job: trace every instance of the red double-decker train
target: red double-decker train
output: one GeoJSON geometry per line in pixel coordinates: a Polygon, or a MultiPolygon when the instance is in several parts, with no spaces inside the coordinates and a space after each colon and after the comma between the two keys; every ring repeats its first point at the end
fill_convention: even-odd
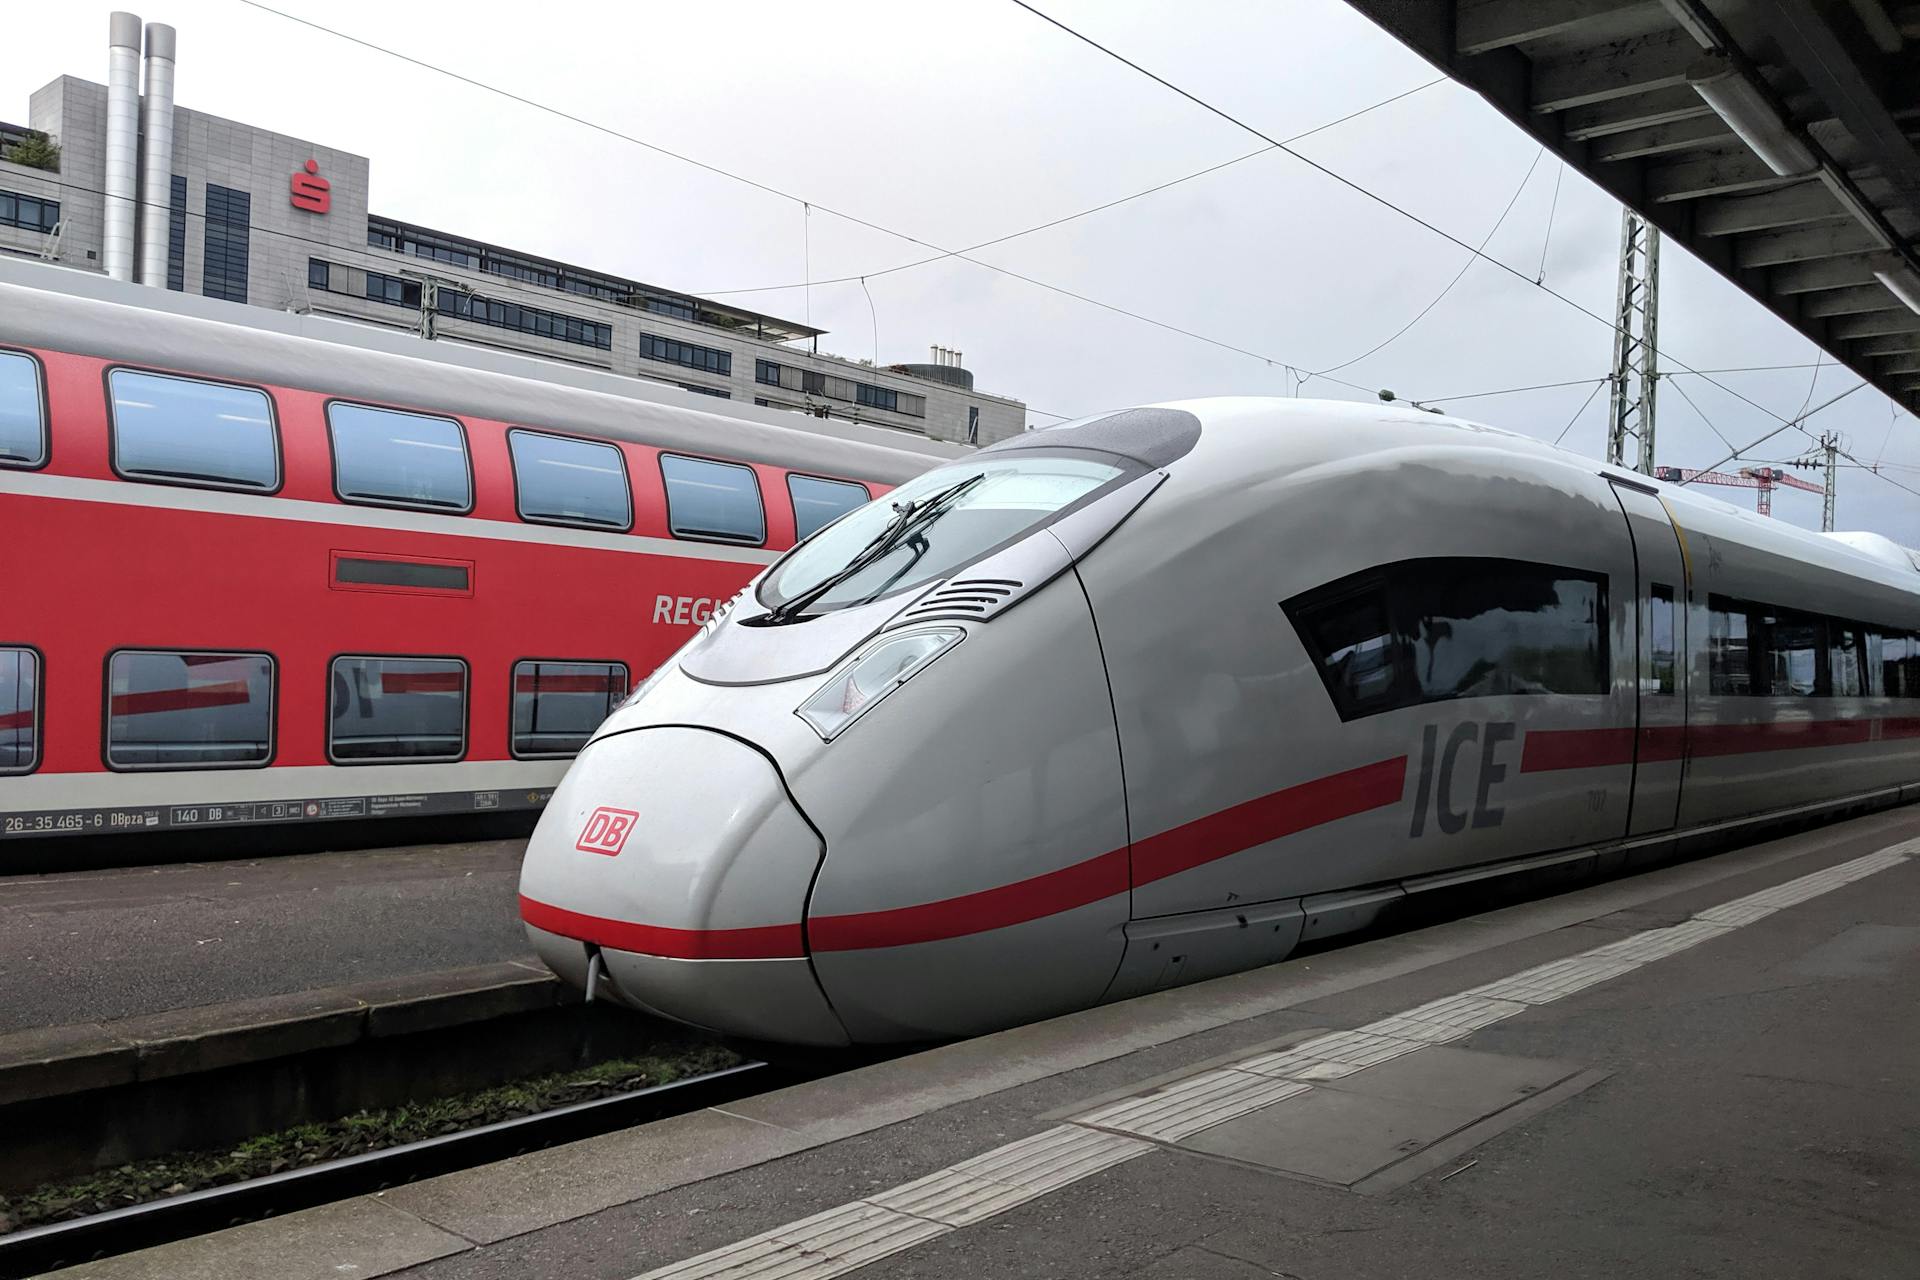
{"type": "Polygon", "coordinates": [[[625,694],[782,549],[958,449],[894,431],[730,405],[720,414],[677,390],[533,359],[144,289],[50,268],[9,263],[0,281],[0,839],[500,811],[543,805],[574,752],[625,694]]]}

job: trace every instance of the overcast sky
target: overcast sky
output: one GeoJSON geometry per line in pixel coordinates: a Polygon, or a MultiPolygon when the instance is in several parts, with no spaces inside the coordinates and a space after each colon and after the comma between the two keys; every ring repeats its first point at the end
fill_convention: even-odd
{"type": "MultiPolygon", "coordinates": [[[[948,249],[979,243],[1242,156],[1261,142],[1002,0],[643,3],[527,3],[274,0],[276,6],[790,193],[817,206],[809,217],[799,204],[229,0],[165,0],[140,14],[178,27],[180,104],[370,156],[374,212],[699,294],[879,272],[929,255],[925,247],[836,218],[834,209],[948,249]]],[[[1468,260],[1466,252],[1280,153],[1267,153],[1139,200],[979,252],[980,260],[1259,354],[1232,353],[955,258],[852,283],[726,294],[731,302],[828,328],[822,350],[871,359],[885,363],[925,358],[930,343],[962,349],[981,386],[1061,416],[1190,395],[1291,393],[1287,369],[1324,370],[1367,352],[1423,309],[1468,260]]],[[[1298,143],[1298,150],[1476,245],[1520,192],[1487,251],[1533,278],[1542,260],[1547,284],[1605,315],[1612,309],[1620,213],[1611,199],[1566,171],[1547,233],[1560,165],[1541,150],[1471,93],[1446,81],[1298,143]]],[[[1278,138],[1300,133],[1433,79],[1437,73],[1336,0],[1137,2],[1133,0],[1042,0],[1040,7],[1278,138]]],[[[1338,375],[1421,399],[1603,376],[1611,363],[1611,329],[1482,261],[1433,311],[1399,339],[1338,375]]],[[[1661,350],[1697,369],[1812,363],[1816,350],[1671,242],[1662,254],[1661,350]]],[[[24,124],[30,91],[63,72],[104,82],[108,4],[15,6],[0,45],[0,118],[24,124]]],[[[1703,467],[1730,452],[1701,416],[1743,446],[1779,423],[1697,376],[1660,384],[1660,462],[1703,467]]],[[[1453,412],[1551,440],[1600,456],[1607,400],[1586,385],[1448,403],[1453,412]]],[[[1868,387],[1813,420],[1893,478],[1920,490],[1920,424],[1868,387]]],[[[1920,546],[1920,498],[1862,470],[1841,472],[1838,522],[1920,546]]],[[[1858,381],[1832,366],[1714,376],[1760,404],[1788,417],[1858,381]]],[[[1782,491],[1775,515],[1817,529],[1819,495],[1782,491]]],[[[1750,456],[1796,457],[1807,438],[1790,430],[1750,456]]],[[[1356,394],[1314,378],[1303,395],[1356,394]]],[[[1751,492],[1715,491],[1745,506],[1751,492]]]]}

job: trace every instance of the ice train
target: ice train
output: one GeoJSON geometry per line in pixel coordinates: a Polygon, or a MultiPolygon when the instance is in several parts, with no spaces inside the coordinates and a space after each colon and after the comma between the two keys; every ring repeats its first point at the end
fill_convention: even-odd
{"type": "Polygon", "coordinates": [[[1463,421],[1385,406],[1226,398],[1130,409],[1031,433],[936,467],[814,535],[765,572],[602,725],[567,773],[528,847],[519,902],[535,947],[557,973],[601,997],[743,1038],[816,1045],[916,1040],[976,1033],[1274,961],[1304,942],[1362,927],[1413,894],[1531,867],[1619,868],[1771,824],[1920,797],[1920,569],[1885,538],[1812,534],[1525,438],[1463,421]]]}

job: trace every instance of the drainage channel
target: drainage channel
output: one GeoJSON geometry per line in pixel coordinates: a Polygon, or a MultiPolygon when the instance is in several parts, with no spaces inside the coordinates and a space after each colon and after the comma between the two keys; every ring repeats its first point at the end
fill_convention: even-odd
{"type": "Polygon", "coordinates": [[[0,1235],[0,1278],[11,1280],[234,1226],[678,1114],[738,1100],[792,1081],[798,1075],[762,1062],[749,1062],[698,1076],[261,1177],[0,1235]]]}

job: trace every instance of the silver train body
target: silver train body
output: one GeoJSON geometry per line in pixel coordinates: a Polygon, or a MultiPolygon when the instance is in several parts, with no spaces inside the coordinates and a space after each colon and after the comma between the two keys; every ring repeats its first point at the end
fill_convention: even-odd
{"type": "Polygon", "coordinates": [[[1363,927],[1413,894],[1530,869],[1614,870],[1774,823],[1920,795],[1920,573],[1907,553],[1875,535],[1816,535],[1514,435],[1424,413],[1338,403],[1226,399],[1135,409],[1032,433],[941,467],[847,518],[775,565],[599,728],[542,816],[523,865],[521,908],[535,946],[554,971],[599,996],[739,1037],[811,1045],[904,1041],[977,1033],[1279,960],[1302,943],[1363,927]],[[892,537],[876,580],[805,599],[830,562],[892,537]],[[975,546],[940,531],[976,519],[975,546]],[[1000,468],[956,497],[949,481],[1000,468]]]}

